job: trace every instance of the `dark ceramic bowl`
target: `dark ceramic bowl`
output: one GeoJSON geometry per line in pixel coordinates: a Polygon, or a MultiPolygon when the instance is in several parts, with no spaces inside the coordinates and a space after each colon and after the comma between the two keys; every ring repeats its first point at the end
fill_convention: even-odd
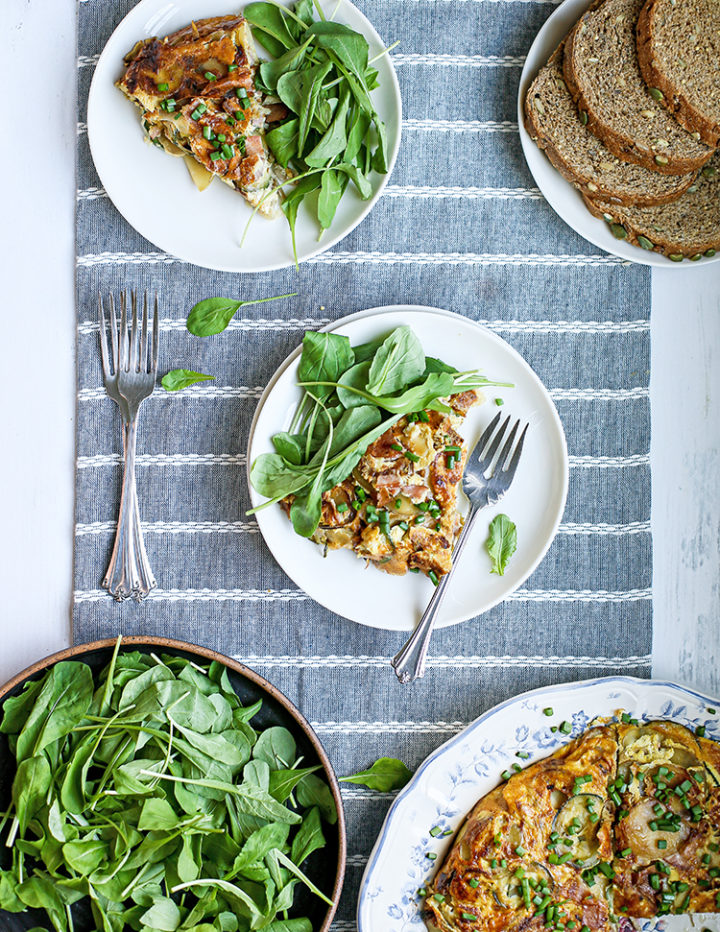
{"type": "MultiPolygon", "coordinates": [[[[199,663],[220,662],[227,668],[232,685],[243,704],[247,706],[262,698],[262,708],[252,721],[261,728],[280,725],[292,732],[305,766],[320,765],[334,797],[338,815],[336,826],[323,826],[327,842],[326,846],[312,854],[305,868],[307,874],[334,903],[330,908],[303,886],[298,886],[292,915],[308,916],[317,932],[328,932],[341,894],[346,863],[346,836],[344,815],[339,785],[331,764],[318,738],[308,722],[294,705],[275,687],[261,676],[243,665],[215,651],[177,640],[155,637],[124,637],[121,649],[170,654],[187,658],[199,663]]],[[[116,643],[113,638],[76,646],[49,656],[26,669],[0,688],[0,714],[5,698],[19,694],[27,680],[41,677],[53,664],[63,660],[82,660],[97,674],[106,666],[112,655],[116,643]]],[[[45,911],[31,910],[21,914],[12,914],[0,909],[0,929],[4,932],[26,932],[31,929],[51,929],[45,911]]],[[[0,733],[0,811],[5,811],[9,803],[11,786],[15,771],[15,761],[9,750],[6,736],[0,733]]],[[[84,909],[82,901],[73,907],[75,932],[96,932],[89,908],[84,909]]],[[[3,843],[0,847],[0,867],[6,866],[7,850],[3,843]]]]}

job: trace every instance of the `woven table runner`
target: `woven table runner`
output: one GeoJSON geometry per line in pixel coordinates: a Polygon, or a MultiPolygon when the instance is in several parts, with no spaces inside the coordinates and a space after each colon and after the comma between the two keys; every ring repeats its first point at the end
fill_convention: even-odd
{"type": "MultiPolygon", "coordinates": [[[[128,225],[105,195],[91,160],[84,126],[87,95],[96,57],[133,0],[81,0],[79,7],[79,103],[77,243],[78,349],[77,484],[74,641],[124,634],[162,634],[209,646],[245,661],[282,689],[314,724],[339,774],[364,768],[380,755],[400,756],[411,767],[488,707],[530,687],[615,673],[650,675],[651,569],[649,443],[649,271],[601,254],[567,227],[541,198],[526,167],[517,134],[516,97],[523,57],[554,4],[521,0],[358,0],[386,43],[401,40],[393,55],[404,98],[403,142],[394,175],[371,215],[335,248],[296,269],[246,276],[211,273],[159,252],[128,225]],[[247,518],[246,451],[249,426],[258,397],[276,368],[301,340],[303,332],[363,308],[399,303],[441,306],[481,322],[510,342],[536,370],[557,404],[567,435],[571,465],[568,503],[559,534],[540,567],[514,596],[478,619],[436,633],[425,679],[402,689],[387,662],[404,638],[343,620],[310,601],[277,567],[251,518],[247,518]],[[138,452],[138,488],[149,556],[160,587],[144,604],[116,604],[100,586],[111,552],[120,491],[120,415],[103,390],[95,312],[97,296],[133,287],[159,292],[162,310],[161,373],[178,366],[213,373],[216,382],[169,395],[159,387],[143,408],[138,452]],[[215,294],[248,299],[296,291],[293,301],[245,308],[224,335],[201,341],[185,332],[184,319],[193,303],[215,294]]],[[[344,787],[350,851],[345,889],[333,932],[353,931],[356,896],[364,865],[393,797],[357,787],[344,787]]]]}

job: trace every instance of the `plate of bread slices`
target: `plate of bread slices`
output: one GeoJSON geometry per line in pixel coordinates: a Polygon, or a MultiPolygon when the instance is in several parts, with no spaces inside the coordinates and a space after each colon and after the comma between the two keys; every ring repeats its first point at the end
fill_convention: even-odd
{"type": "Polygon", "coordinates": [[[530,50],[522,74],[518,106],[521,141],[527,162],[540,190],[559,215],[587,240],[622,258],[649,265],[666,266],[688,260],[705,264],[718,259],[720,250],[720,2],[710,0],[565,0],[540,30],[530,50]]]}

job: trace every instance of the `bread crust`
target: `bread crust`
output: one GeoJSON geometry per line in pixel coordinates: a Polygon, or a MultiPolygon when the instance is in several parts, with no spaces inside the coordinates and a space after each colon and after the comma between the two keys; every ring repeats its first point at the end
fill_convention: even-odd
{"type": "Polygon", "coordinates": [[[688,132],[698,134],[700,140],[709,146],[716,147],[720,144],[720,125],[701,114],[683,93],[681,88],[674,86],[656,66],[653,56],[653,16],[661,0],[647,0],[640,13],[637,26],[637,44],[640,69],[644,79],[649,86],[658,88],[663,94],[662,103],[688,132]]]}
{"type": "MultiPolygon", "coordinates": [[[[561,175],[587,198],[599,198],[620,205],[656,206],[674,201],[691,186],[696,176],[692,172],[688,176],[687,181],[673,191],[669,191],[665,194],[650,194],[643,196],[620,195],[616,189],[604,187],[596,177],[584,177],[570,165],[550,139],[543,132],[535,117],[531,103],[537,79],[537,76],[528,89],[524,103],[524,122],[527,132],[539,148],[544,151],[552,165],[559,171],[561,175]]],[[[563,42],[550,57],[549,63],[557,56],[563,56],[563,42]]]]}
{"type": "Polygon", "coordinates": [[[676,257],[698,260],[704,257],[705,253],[710,252],[713,256],[720,248],[720,234],[716,237],[697,241],[689,245],[680,246],[661,234],[653,233],[646,229],[637,229],[627,218],[613,212],[613,207],[621,206],[584,197],[585,204],[590,213],[599,219],[620,225],[625,231],[626,235],[623,239],[635,246],[642,248],[639,237],[649,240],[649,236],[653,237],[654,248],[647,251],[653,251],[679,261],[676,257]]]}
{"type": "Polygon", "coordinates": [[[699,170],[713,156],[713,150],[709,148],[707,153],[695,158],[685,157],[668,158],[667,164],[659,164],[655,159],[655,153],[650,149],[639,145],[629,133],[622,133],[602,119],[600,115],[593,111],[587,98],[578,82],[574,62],[579,35],[581,27],[592,14],[605,4],[606,0],[596,0],[574,26],[566,40],[563,62],[563,70],[566,83],[580,111],[585,112],[588,117],[588,126],[616,157],[624,161],[641,165],[651,170],[664,174],[676,175],[688,173],[699,170]]]}

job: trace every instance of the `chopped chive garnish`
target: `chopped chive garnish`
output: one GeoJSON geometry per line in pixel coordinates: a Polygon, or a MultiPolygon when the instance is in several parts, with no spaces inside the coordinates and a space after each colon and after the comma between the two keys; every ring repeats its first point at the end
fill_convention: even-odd
{"type": "Polygon", "coordinates": [[[468,885],[474,889],[476,889],[479,885],[479,880],[476,878],[471,878],[468,883],[470,884],[468,885]]]}
{"type": "Polygon", "coordinates": [[[204,73],[204,77],[209,81],[214,81],[218,78],[217,77],[214,73],[208,71],[204,73]]]}
{"type": "Polygon", "coordinates": [[[704,737],[705,735],[706,727],[704,726],[700,726],[696,728],[695,732],[698,737],[704,737]]]}
{"type": "Polygon", "coordinates": [[[208,124],[203,127],[202,133],[203,137],[207,140],[211,139],[213,135],[211,127],[208,124]]]}
{"type": "Polygon", "coordinates": [[[572,730],[572,727],[570,723],[564,720],[559,727],[559,731],[564,734],[570,734],[572,730]]]}
{"type": "Polygon", "coordinates": [[[519,751],[515,753],[517,757],[524,760],[529,759],[530,755],[528,752],[524,751],[519,751]]]}
{"type": "Polygon", "coordinates": [[[392,444],[391,445],[391,449],[395,450],[397,452],[403,452],[403,448],[400,444],[396,444],[394,443],[392,444]]]}
{"type": "Polygon", "coordinates": [[[164,82],[162,83],[157,84],[157,87],[158,91],[165,92],[169,90],[169,84],[164,82]]]}
{"type": "Polygon", "coordinates": [[[426,857],[431,860],[435,860],[437,858],[437,854],[434,852],[426,852],[426,857]]]}
{"type": "Polygon", "coordinates": [[[419,456],[411,452],[406,450],[403,455],[412,462],[416,463],[420,460],[419,456]]]}
{"type": "Polygon", "coordinates": [[[624,858],[626,858],[632,854],[632,849],[630,848],[625,848],[620,852],[620,856],[624,858]]]}
{"type": "Polygon", "coordinates": [[[394,503],[395,505],[396,510],[397,509],[401,508],[402,504],[402,500],[401,498],[397,498],[394,503]]]}
{"type": "Polygon", "coordinates": [[[424,524],[425,520],[425,516],[421,514],[417,516],[414,520],[414,524],[416,525],[420,525],[424,524]]]}
{"type": "Polygon", "coordinates": [[[191,117],[194,120],[198,120],[202,114],[202,112],[198,109],[200,108],[197,108],[192,112],[191,117]]]}
{"type": "Polygon", "coordinates": [[[445,896],[441,894],[437,893],[433,894],[433,899],[434,899],[439,903],[440,903],[444,902],[445,898],[445,896]]]}
{"type": "Polygon", "coordinates": [[[553,715],[554,711],[552,707],[547,707],[542,710],[544,715],[549,717],[553,715]]]}
{"type": "Polygon", "coordinates": [[[474,915],[466,912],[462,912],[461,915],[464,920],[475,921],[477,921],[477,916],[474,915]]]}
{"type": "Polygon", "coordinates": [[[431,836],[436,837],[441,833],[442,829],[439,826],[435,826],[430,829],[430,832],[429,832],[431,836]]]}
{"type": "Polygon", "coordinates": [[[430,570],[428,573],[428,576],[435,587],[439,584],[439,579],[437,575],[434,570],[430,570]]]}
{"type": "Polygon", "coordinates": [[[342,503],[336,505],[336,508],[337,512],[342,513],[347,512],[349,509],[349,505],[346,503],[342,502],[342,503]]]}
{"type": "Polygon", "coordinates": [[[502,406],[504,405],[504,401],[503,399],[498,397],[498,398],[495,399],[495,402],[496,406],[502,406]]]}
{"type": "Polygon", "coordinates": [[[526,853],[524,848],[520,845],[518,845],[514,850],[518,857],[524,857],[525,853],[526,853]]]}
{"type": "Polygon", "coordinates": [[[220,143],[226,142],[227,138],[225,134],[219,134],[218,133],[217,138],[220,143]]]}
{"type": "Polygon", "coordinates": [[[217,151],[213,151],[215,152],[210,153],[210,160],[215,161],[223,157],[222,156],[221,153],[217,151]]]}
{"type": "Polygon", "coordinates": [[[659,839],[657,842],[657,848],[663,850],[667,848],[667,841],[664,839],[659,839]]]}
{"type": "Polygon", "coordinates": [[[232,64],[228,66],[228,73],[232,73],[232,72],[236,71],[238,66],[236,64],[232,64]]]}
{"type": "Polygon", "coordinates": [[[226,144],[222,144],[222,153],[225,159],[231,159],[233,156],[233,151],[231,147],[226,144]]]}
{"type": "Polygon", "coordinates": [[[512,775],[513,775],[511,771],[507,770],[506,770],[501,773],[501,778],[504,780],[509,780],[512,775]]]}
{"type": "Polygon", "coordinates": [[[625,724],[629,724],[631,716],[627,713],[622,713],[621,718],[621,722],[625,724]]]}

